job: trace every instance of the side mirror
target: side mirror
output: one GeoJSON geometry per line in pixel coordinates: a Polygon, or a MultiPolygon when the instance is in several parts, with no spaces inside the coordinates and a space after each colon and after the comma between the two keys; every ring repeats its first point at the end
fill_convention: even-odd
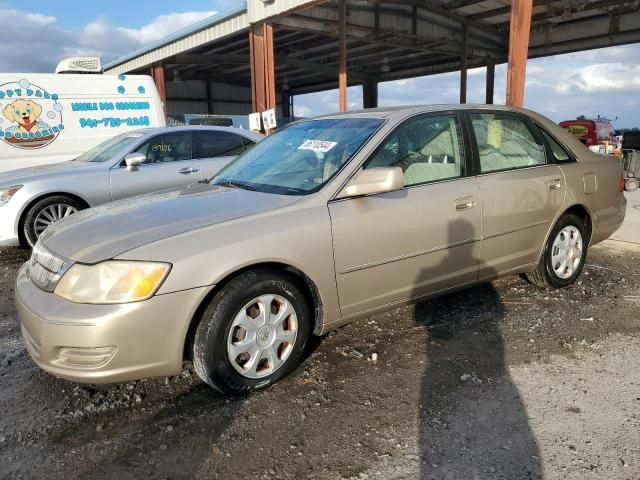
{"type": "Polygon", "coordinates": [[[385,167],[383,168],[375,168],[365,169],[356,174],[340,193],[336,198],[342,198],[372,194],[388,192],[399,190],[404,187],[404,175],[401,167],[385,167]]]}
{"type": "Polygon", "coordinates": [[[131,153],[126,155],[124,159],[126,165],[127,171],[137,171],[139,165],[143,164],[146,160],[146,156],[141,153],[131,153]]]}

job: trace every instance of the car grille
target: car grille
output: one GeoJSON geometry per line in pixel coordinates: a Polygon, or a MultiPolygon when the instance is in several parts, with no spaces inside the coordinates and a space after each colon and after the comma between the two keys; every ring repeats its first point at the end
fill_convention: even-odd
{"type": "Polygon", "coordinates": [[[41,289],[50,292],[54,290],[58,282],[62,276],[69,267],[71,262],[65,259],[55,255],[48,250],[38,241],[33,249],[31,257],[28,264],[28,271],[29,277],[33,283],[41,289]]]}

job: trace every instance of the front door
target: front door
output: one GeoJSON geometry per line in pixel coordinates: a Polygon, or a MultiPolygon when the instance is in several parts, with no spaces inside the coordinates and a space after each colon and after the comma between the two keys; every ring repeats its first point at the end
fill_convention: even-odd
{"type": "Polygon", "coordinates": [[[477,272],[480,231],[479,191],[475,177],[466,177],[465,151],[459,119],[455,114],[422,116],[410,119],[397,128],[367,162],[363,168],[398,166],[404,170],[405,188],[395,192],[336,200],[329,203],[334,245],[334,258],[342,315],[346,317],[368,312],[384,306],[395,306],[422,298],[431,293],[475,280],[477,272]]]}
{"type": "Polygon", "coordinates": [[[178,131],[156,135],[139,146],[133,151],[146,155],[146,162],[133,171],[127,170],[123,162],[113,167],[110,172],[110,177],[112,200],[114,200],[173,187],[177,187],[198,182],[201,178],[199,161],[192,158],[191,141],[190,131],[178,131]]]}
{"type": "Polygon", "coordinates": [[[470,114],[478,152],[478,183],[481,191],[483,219],[480,278],[489,277],[499,273],[505,273],[536,262],[549,229],[563,202],[565,191],[565,180],[561,168],[548,162],[542,138],[526,118],[515,114],[494,112],[470,114]]]}

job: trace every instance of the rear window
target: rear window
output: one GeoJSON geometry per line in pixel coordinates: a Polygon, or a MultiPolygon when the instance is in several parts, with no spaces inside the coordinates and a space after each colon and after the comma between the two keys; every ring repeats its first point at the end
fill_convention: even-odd
{"type": "Polygon", "coordinates": [[[242,136],[234,133],[219,131],[193,131],[194,145],[194,158],[211,158],[229,156],[235,156],[241,154],[245,149],[242,136]]]}

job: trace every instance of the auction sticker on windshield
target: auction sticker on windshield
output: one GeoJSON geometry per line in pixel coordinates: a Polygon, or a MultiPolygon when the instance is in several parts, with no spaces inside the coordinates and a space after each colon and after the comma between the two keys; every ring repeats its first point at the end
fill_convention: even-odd
{"type": "Polygon", "coordinates": [[[307,139],[297,148],[300,150],[309,150],[322,153],[326,153],[336,146],[337,142],[322,140],[307,139]]]}

